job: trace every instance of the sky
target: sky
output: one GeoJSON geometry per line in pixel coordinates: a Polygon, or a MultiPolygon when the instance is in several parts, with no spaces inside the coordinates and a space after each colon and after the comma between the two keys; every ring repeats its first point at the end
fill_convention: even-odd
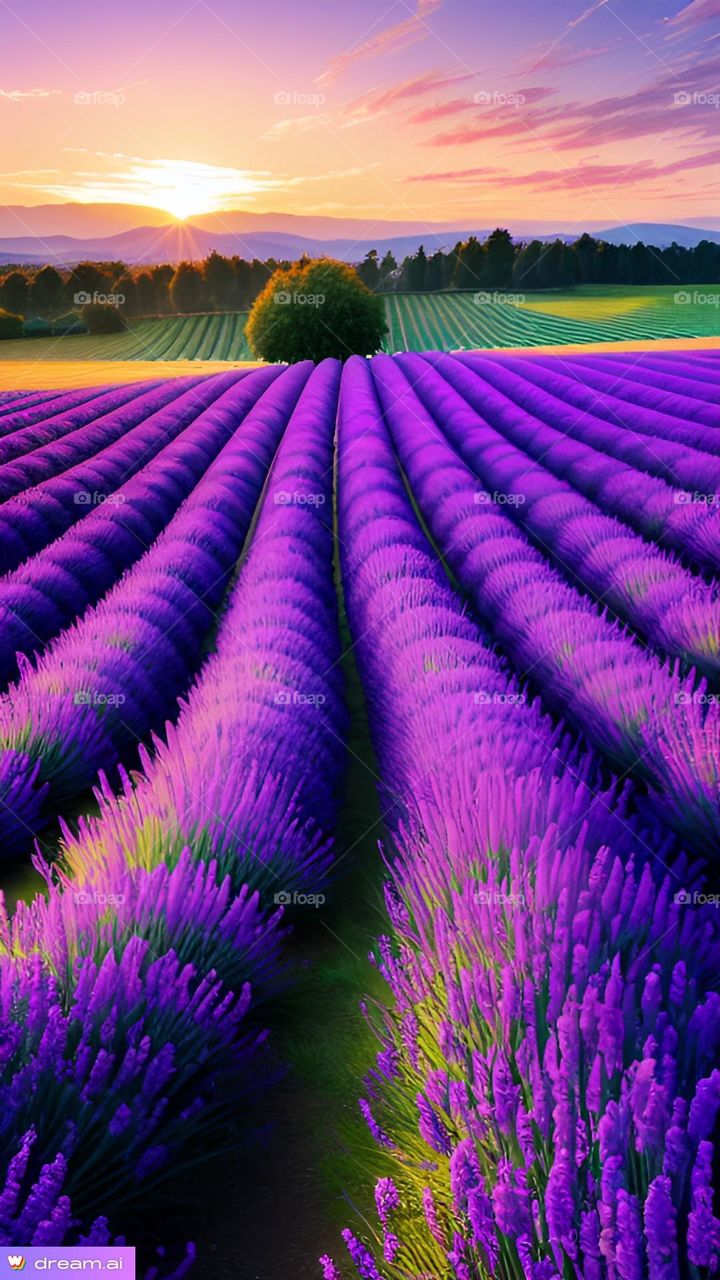
{"type": "Polygon", "coordinates": [[[482,226],[528,218],[556,224],[557,231],[630,222],[702,220],[720,208],[720,0],[348,0],[94,0],[0,0],[0,202],[19,206],[70,201],[150,205],[182,218],[236,209],[482,226]]]}

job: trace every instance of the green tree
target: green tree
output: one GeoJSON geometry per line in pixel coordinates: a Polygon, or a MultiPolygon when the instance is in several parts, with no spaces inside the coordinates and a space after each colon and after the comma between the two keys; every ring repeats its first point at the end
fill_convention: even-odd
{"type": "Polygon", "coordinates": [[[107,294],[111,291],[113,277],[98,264],[91,262],[83,262],[76,265],[71,272],[65,284],[65,295],[68,305],[82,306],[92,301],[94,294],[107,294]]]}
{"type": "Polygon", "coordinates": [[[544,247],[544,251],[538,265],[539,287],[544,288],[564,288],[573,283],[572,263],[573,257],[567,245],[559,238],[544,247]]]}
{"type": "Polygon", "coordinates": [[[515,249],[511,235],[507,230],[497,228],[490,235],[484,245],[484,283],[491,288],[504,289],[511,285],[513,266],[515,255],[515,249]]]}
{"type": "Polygon", "coordinates": [[[22,315],[26,315],[29,304],[29,284],[27,276],[22,271],[15,271],[8,274],[4,279],[0,288],[0,298],[4,307],[10,312],[22,315]]]}
{"type": "Polygon", "coordinates": [[[379,349],[386,330],[383,301],[364,285],[356,270],[346,264],[325,257],[276,271],[254,303],[245,331],[253,353],[266,360],[295,362],[304,359],[320,360],[329,357],[345,360],[350,354],[371,355],[379,349]]]}
{"type": "Polygon", "coordinates": [[[19,338],[22,333],[22,329],[23,321],[22,316],[15,314],[0,308],[0,340],[15,338],[19,338]]]}
{"type": "Polygon", "coordinates": [[[111,288],[112,294],[116,296],[121,295],[124,300],[121,305],[123,315],[128,316],[135,316],[140,314],[136,281],[130,272],[126,272],[115,280],[111,288]]]}
{"type": "Polygon", "coordinates": [[[157,298],[155,282],[151,274],[147,272],[141,272],[135,279],[137,311],[137,315],[151,315],[157,313],[157,298]]]}
{"type": "Polygon", "coordinates": [[[201,311],[206,303],[202,274],[192,262],[181,262],[178,266],[172,279],[169,290],[171,304],[174,311],[185,314],[201,311]]]}
{"type": "Polygon", "coordinates": [[[593,237],[587,233],[583,233],[573,245],[572,250],[578,262],[579,272],[579,278],[582,283],[595,283],[597,278],[599,242],[593,237]]]}
{"type": "Polygon", "coordinates": [[[82,308],[81,317],[91,334],[110,334],[123,331],[127,327],[119,309],[115,306],[95,303],[89,303],[82,308]]]}
{"type": "Polygon", "coordinates": [[[162,264],[152,268],[150,274],[154,284],[157,314],[166,314],[171,310],[169,288],[175,274],[175,269],[169,264],[162,264]]]}
{"type": "Polygon", "coordinates": [[[456,252],[457,259],[453,280],[453,287],[463,289],[478,288],[484,284],[485,253],[484,248],[475,236],[470,236],[468,241],[461,244],[456,252]]]}
{"type": "Polygon", "coordinates": [[[65,307],[65,295],[62,277],[54,267],[48,265],[44,267],[35,275],[30,288],[30,310],[44,316],[61,314],[65,307]]]}
{"type": "Polygon", "coordinates": [[[540,284],[540,269],[545,247],[542,242],[536,239],[523,247],[517,256],[514,263],[512,282],[518,290],[539,288],[540,284]]]}
{"type": "Polygon", "coordinates": [[[360,278],[367,287],[374,291],[380,286],[381,278],[378,250],[372,249],[366,253],[365,258],[358,268],[358,274],[360,278]]]}
{"type": "Polygon", "coordinates": [[[437,250],[427,261],[425,288],[429,291],[435,291],[443,288],[445,283],[445,263],[446,257],[441,250],[437,250]]]}
{"type": "Polygon", "coordinates": [[[426,287],[427,257],[423,245],[421,244],[416,254],[406,260],[407,266],[407,287],[413,291],[423,291],[426,287]]]}
{"type": "Polygon", "coordinates": [[[396,259],[392,252],[388,250],[383,257],[380,267],[380,276],[382,281],[385,281],[391,273],[397,270],[398,266],[396,259]]]}
{"type": "Polygon", "coordinates": [[[217,311],[226,311],[232,309],[234,292],[236,284],[236,275],[233,262],[213,250],[203,264],[202,274],[205,286],[205,298],[210,307],[217,311]]]}

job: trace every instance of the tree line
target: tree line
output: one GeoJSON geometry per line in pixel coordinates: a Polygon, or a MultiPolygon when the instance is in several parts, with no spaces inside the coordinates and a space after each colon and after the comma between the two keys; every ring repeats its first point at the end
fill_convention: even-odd
{"type": "MultiPolygon", "coordinates": [[[[523,292],[538,289],[567,289],[579,284],[672,285],[720,283],[720,246],[704,240],[692,248],[610,244],[585,233],[570,246],[559,239],[549,244],[538,240],[514,242],[508,231],[499,228],[483,241],[473,236],[448,250],[427,255],[423,246],[398,263],[390,251],[381,258],[377,250],[371,250],[357,269],[362,280],[373,292],[457,289],[513,289],[523,292]]],[[[121,262],[84,262],[67,271],[53,267],[8,269],[0,279],[0,308],[19,317],[36,316],[51,319],[111,296],[122,295],[121,315],[129,317],[248,310],[276,269],[289,269],[289,261],[230,258],[213,251],[203,261],[132,268],[121,262]]]]}
{"type": "Polygon", "coordinates": [[[405,257],[400,266],[390,251],[381,259],[376,250],[370,251],[358,269],[363,281],[373,290],[432,291],[447,289],[514,289],[521,291],[570,288],[580,284],[617,285],[653,285],[712,284],[720,282],[720,245],[704,240],[691,249],[674,243],[663,249],[641,243],[614,245],[584,233],[574,243],[531,241],[514,242],[508,231],[498,228],[483,242],[472,236],[448,252],[438,251],[428,256],[421,244],[416,254],[405,257]]]}
{"type": "Polygon", "coordinates": [[[7,271],[0,279],[0,307],[16,315],[51,318],[110,297],[123,297],[122,314],[132,317],[215,311],[243,311],[249,308],[276,269],[290,264],[275,261],[245,260],[237,256],[227,257],[214,252],[201,262],[182,262],[177,265],[165,264],[144,268],[130,268],[123,262],[84,262],[69,270],[59,270],[49,265],[36,270],[18,267],[7,271]]]}

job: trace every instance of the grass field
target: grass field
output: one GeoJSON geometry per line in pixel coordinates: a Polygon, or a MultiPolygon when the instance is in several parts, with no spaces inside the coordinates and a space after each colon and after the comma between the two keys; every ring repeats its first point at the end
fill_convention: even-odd
{"type": "MultiPolygon", "coordinates": [[[[405,350],[558,347],[578,344],[623,343],[715,338],[720,332],[720,308],[703,299],[720,299],[720,286],[692,287],[680,295],[689,301],[675,302],[679,292],[673,288],[618,288],[587,287],[565,292],[512,295],[514,302],[484,294],[485,301],[477,301],[474,293],[396,294],[384,298],[389,333],[384,348],[391,353],[405,350]]],[[[0,380],[4,386],[38,386],[33,368],[48,387],[64,385],[61,366],[66,362],[124,364],[139,362],[151,365],[148,376],[158,376],[153,363],[244,362],[252,358],[244,333],[248,313],[198,315],[136,321],[126,333],[104,336],[76,336],[0,342],[0,380]],[[3,370],[5,364],[23,364],[27,369],[3,370]]],[[[121,380],[135,377],[131,369],[121,380]]]]}
{"type": "Polygon", "coordinates": [[[186,360],[244,361],[252,358],[244,333],[248,314],[242,313],[181,316],[133,322],[127,332],[110,335],[54,337],[0,342],[0,361],[13,360],[61,361],[66,360],[163,361],[186,360]]]}
{"type": "Polygon", "coordinates": [[[473,293],[398,294],[386,297],[386,313],[389,330],[386,349],[392,352],[403,350],[504,348],[636,340],[714,336],[720,331],[720,311],[717,305],[697,299],[720,299],[719,286],[694,287],[682,292],[672,287],[641,288],[619,287],[583,287],[572,291],[505,295],[522,301],[497,300],[492,294],[484,293],[480,302],[473,293]],[[678,295],[690,300],[676,303],[678,295]]]}

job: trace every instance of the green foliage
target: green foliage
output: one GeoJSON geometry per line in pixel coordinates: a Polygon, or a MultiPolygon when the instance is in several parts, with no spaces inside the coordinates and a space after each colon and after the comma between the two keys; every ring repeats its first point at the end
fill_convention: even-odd
{"type": "Polygon", "coordinates": [[[21,271],[12,271],[6,276],[0,285],[0,304],[11,313],[26,315],[29,301],[29,283],[25,274],[21,271]]]}
{"type": "Polygon", "coordinates": [[[381,275],[378,257],[378,252],[375,248],[367,252],[363,261],[357,268],[358,274],[365,285],[373,291],[377,289],[381,280],[381,275]]]}
{"type": "Polygon", "coordinates": [[[352,354],[371,355],[380,348],[386,329],[382,299],[374,295],[363,283],[355,268],[325,257],[275,271],[253,306],[246,329],[247,338],[255,355],[271,362],[310,359],[318,361],[329,356],[343,360],[352,354]]]}
{"type": "Polygon", "coordinates": [[[76,306],[81,306],[86,302],[92,301],[94,294],[106,295],[111,292],[112,276],[97,263],[86,261],[76,265],[70,273],[65,283],[65,292],[67,303],[76,306]]]}
{"type": "Polygon", "coordinates": [[[192,262],[181,262],[177,268],[170,284],[170,300],[174,310],[181,313],[193,313],[204,309],[205,298],[203,277],[198,269],[192,262]]]}
{"type": "Polygon", "coordinates": [[[22,335],[23,317],[0,308],[0,339],[7,339],[18,338],[22,335]]]}
{"type": "Polygon", "coordinates": [[[51,266],[45,266],[35,275],[30,288],[30,306],[32,310],[42,316],[50,316],[61,314],[65,308],[66,304],[65,288],[63,279],[57,270],[51,266]]]}
{"type": "Polygon", "coordinates": [[[90,334],[111,334],[121,332],[127,327],[124,319],[118,307],[99,303],[90,303],[82,308],[81,317],[90,334]]]}
{"type": "Polygon", "coordinates": [[[41,317],[36,316],[34,317],[28,317],[22,324],[22,336],[36,338],[49,336],[51,333],[51,325],[49,321],[41,317]]]}
{"type": "Polygon", "coordinates": [[[55,321],[52,326],[52,336],[82,335],[88,332],[87,325],[78,317],[77,313],[73,311],[55,321]]]}

